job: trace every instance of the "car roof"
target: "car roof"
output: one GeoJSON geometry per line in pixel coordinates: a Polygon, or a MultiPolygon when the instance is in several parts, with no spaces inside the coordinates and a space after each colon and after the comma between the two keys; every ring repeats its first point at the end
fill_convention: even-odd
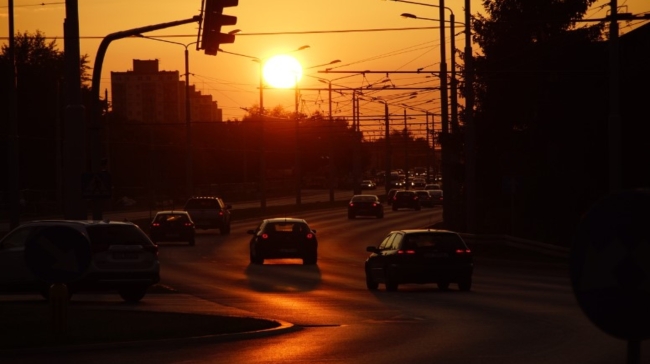
{"type": "Polygon", "coordinates": [[[394,232],[402,232],[406,234],[421,233],[428,233],[426,232],[435,233],[446,233],[458,235],[458,233],[454,231],[442,229],[428,229],[425,228],[421,229],[406,229],[391,231],[394,232]]]}
{"type": "Polygon", "coordinates": [[[281,223],[285,222],[292,223],[306,223],[305,219],[300,218],[284,217],[275,217],[277,218],[272,218],[264,219],[263,222],[272,223],[281,223]]]}
{"type": "Polygon", "coordinates": [[[20,226],[27,225],[40,225],[66,225],[70,226],[75,225],[85,226],[106,225],[136,225],[129,221],[105,220],[76,220],[54,219],[45,219],[43,220],[37,220],[25,222],[20,226]]]}
{"type": "Polygon", "coordinates": [[[186,211],[182,210],[162,210],[164,211],[159,211],[155,214],[183,214],[188,215],[190,214],[186,211]]]}

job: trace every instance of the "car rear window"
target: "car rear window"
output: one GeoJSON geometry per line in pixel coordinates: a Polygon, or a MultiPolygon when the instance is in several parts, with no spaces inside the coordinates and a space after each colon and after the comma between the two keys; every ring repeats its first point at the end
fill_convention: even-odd
{"type": "Polygon", "coordinates": [[[356,196],[352,198],[353,203],[354,202],[375,202],[376,200],[377,199],[373,196],[356,196]]]}
{"type": "Polygon", "coordinates": [[[457,249],[466,249],[466,246],[462,239],[456,234],[442,233],[424,233],[420,234],[408,234],[404,240],[404,249],[431,248],[442,251],[454,251],[457,249]]]}
{"type": "Polygon", "coordinates": [[[218,205],[217,200],[211,199],[196,199],[194,200],[190,200],[186,203],[185,208],[185,210],[192,209],[213,209],[218,208],[218,205]]]}
{"type": "Polygon", "coordinates": [[[158,214],[155,219],[155,222],[160,222],[158,223],[167,222],[176,222],[174,221],[186,222],[189,220],[187,215],[185,214],[158,214]]]}
{"type": "Polygon", "coordinates": [[[88,226],[87,231],[92,245],[100,245],[104,246],[117,245],[152,245],[151,242],[141,229],[133,225],[95,225],[93,226],[88,226]]]}
{"type": "Polygon", "coordinates": [[[266,233],[275,232],[298,232],[303,233],[308,231],[310,229],[303,223],[282,222],[284,223],[278,223],[268,224],[265,229],[266,233]]]}

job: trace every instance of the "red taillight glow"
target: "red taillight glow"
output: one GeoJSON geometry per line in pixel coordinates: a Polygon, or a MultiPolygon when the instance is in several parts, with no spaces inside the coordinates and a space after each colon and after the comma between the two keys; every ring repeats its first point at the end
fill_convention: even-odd
{"type": "Polygon", "coordinates": [[[155,227],[159,227],[160,225],[160,223],[152,223],[152,226],[155,227]]]}
{"type": "Polygon", "coordinates": [[[471,252],[471,250],[469,249],[458,249],[454,252],[456,252],[456,254],[470,254],[471,252]]]}
{"type": "Polygon", "coordinates": [[[183,224],[185,225],[183,226],[189,227],[193,226],[193,223],[187,222],[183,224]]]}
{"type": "Polygon", "coordinates": [[[265,233],[264,232],[261,236],[262,239],[268,239],[269,237],[269,235],[265,233]]]}
{"type": "Polygon", "coordinates": [[[377,207],[379,205],[377,203],[373,203],[373,207],[377,207]]]}
{"type": "Polygon", "coordinates": [[[349,203],[349,206],[352,207],[354,206],[354,203],[349,203]]]}
{"type": "Polygon", "coordinates": [[[399,250],[398,249],[397,254],[415,254],[415,252],[416,251],[408,249],[410,250],[399,250]]]}
{"type": "Polygon", "coordinates": [[[307,239],[313,239],[314,237],[315,236],[311,233],[309,233],[306,235],[307,239]]]}

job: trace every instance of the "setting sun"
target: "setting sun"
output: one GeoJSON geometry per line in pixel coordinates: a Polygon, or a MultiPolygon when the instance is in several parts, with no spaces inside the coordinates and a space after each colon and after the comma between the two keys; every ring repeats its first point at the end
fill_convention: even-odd
{"type": "Polygon", "coordinates": [[[263,75],[266,82],[271,86],[277,88],[287,88],[294,87],[297,81],[299,81],[302,75],[302,68],[299,62],[295,58],[288,55],[280,55],[270,58],[265,64],[263,70],[263,75]]]}

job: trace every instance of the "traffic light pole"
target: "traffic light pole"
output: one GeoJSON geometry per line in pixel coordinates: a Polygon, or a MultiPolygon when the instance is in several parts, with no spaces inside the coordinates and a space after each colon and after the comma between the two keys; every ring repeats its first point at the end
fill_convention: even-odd
{"type": "MultiPolygon", "coordinates": [[[[93,70],[91,89],[91,100],[92,104],[90,116],[90,123],[91,163],[91,171],[99,174],[101,166],[101,140],[100,136],[101,124],[100,120],[101,108],[99,96],[99,91],[102,67],[104,58],[109,45],[114,40],[125,38],[152,31],[200,21],[202,16],[194,16],[193,18],[142,27],[109,34],[101,42],[96,55],[93,70]]],[[[102,220],[102,210],[99,198],[93,198],[92,210],[93,220],[102,220]]]]}

